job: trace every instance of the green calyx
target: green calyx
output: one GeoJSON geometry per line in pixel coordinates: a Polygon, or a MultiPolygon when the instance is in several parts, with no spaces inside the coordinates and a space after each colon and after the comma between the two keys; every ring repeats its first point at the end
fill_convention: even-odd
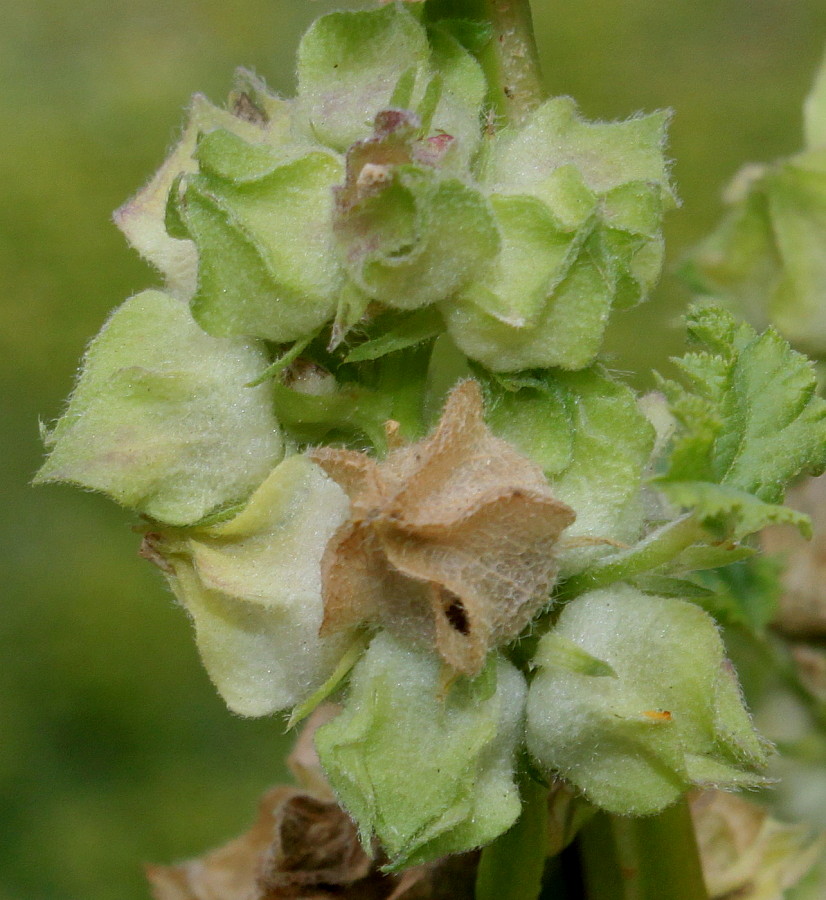
{"type": "Polygon", "coordinates": [[[759,771],[767,761],[768,749],[756,734],[744,708],[734,674],[725,659],[722,641],[711,618],[697,606],[680,600],[647,595],[625,584],[587,594],[566,605],[555,628],[540,642],[536,659],[540,671],[532,682],[527,703],[527,741],[530,752],[543,768],[560,774],[599,807],[620,815],[649,815],[675,802],[691,785],[754,786],[765,782],[759,771]]]}
{"type": "Polygon", "coordinates": [[[445,683],[439,658],[427,650],[403,645],[385,632],[376,637],[352,673],[350,692],[340,715],[316,733],[316,746],[327,777],[345,806],[358,823],[364,845],[369,847],[373,834],[381,841],[393,870],[481,846],[507,830],[519,816],[521,804],[514,776],[516,750],[520,740],[525,683],[518,671],[504,659],[492,657],[483,673],[473,680],[462,677],[451,684],[445,683]]]}
{"type": "Polygon", "coordinates": [[[323,614],[320,565],[326,543],[347,514],[347,500],[340,488],[304,456],[292,456],[277,465],[236,515],[222,521],[174,531],[164,530],[146,535],[143,552],[161,567],[173,591],[193,621],[197,645],[207,672],[230,709],[244,716],[260,716],[290,708],[305,700],[327,680],[355,635],[343,634],[325,638],[318,636],[323,614]]]}

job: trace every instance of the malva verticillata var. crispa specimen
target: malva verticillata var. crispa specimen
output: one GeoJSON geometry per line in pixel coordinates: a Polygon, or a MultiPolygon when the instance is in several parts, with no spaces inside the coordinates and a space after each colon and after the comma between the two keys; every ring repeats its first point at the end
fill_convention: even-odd
{"type": "MultiPolygon", "coordinates": [[[[643,398],[602,366],[599,355],[610,313],[644,301],[661,273],[663,214],[676,203],[665,152],[666,112],[610,123],[585,122],[570,99],[539,94],[525,4],[428,2],[322,15],[300,42],[296,97],[281,99],[243,70],[225,109],[195,96],[181,140],[153,179],[115,215],[129,242],[158,269],[161,284],[124,302],[91,343],[65,414],[44,436],[50,453],[36,480],[63,481],[104,492],[141,515],[144,555],[158,565],[192,619],[203,663],[231,710],[251,717],[288,710],[292,723],[325,709],[314,735],[319,764],[297,765],[306,789],[282,789],[264,805],[280,824],[280,858],[252,876],[244,897],[321,896],[312,885],[333,884],[345,896],[401,896],[430,870],[430,891],[450,882],[449,853],[471,885],[480,846],[477,897],[537,897],[545,858],[561,851],[584,821],[661,823],[691,787],[741,788],[763,784],[771,748],[752,727],[701,576],[754,556],[753,536],[770,523],[809,529],[808,518],[782,504],[787,483],[826,466],[826,403],[817,396],[814,367],[773,330],[760,333],[717,306],[696,306],[685,317],[691,350],[677,362],[679,376],[643,398]],[[318,846],[338,847],[337,865],[286,878],[285,821],[302,823],[318,846]],[[572,812],[565,840],[547,841],[548,823],[564,803],[572,812]]],[[[747,211],[699,255],[718,281],[750,287],[736,246],[747,211]]],[[[759,181],[794,226],[793,188],[825,175],[805,158],[759,181]]],[[[184,870],[154,877],[161,897],[209,897],[184,870]]],[[[826,103],[810,114],[816,162],[826,152],[826,103]]],[[[696,871],[672,872],[677,898],[704,896],[696,871]]],[[[793,273],[807,247],[793,240],[790,257],[759,247],[765,258],[793,273]]],[[[250,865],[229,853],[214,868],[250,865]]],[[[610,896],[588,875],[589,896],[610,896]]],[[[665,896],[638,885],[635,897],[665,896]]]]}

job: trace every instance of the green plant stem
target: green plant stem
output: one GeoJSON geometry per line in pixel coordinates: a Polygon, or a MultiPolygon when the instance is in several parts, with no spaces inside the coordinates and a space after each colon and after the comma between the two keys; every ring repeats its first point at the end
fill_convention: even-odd
{"type": "Polygon", "coordinates": [[[493,26],[492,54],[495,64],[496,78],[493,82],[496,86],[494,101],[497,112],[503,114],[509,122],[518,126],[523,124],[529,115],[545,98],[529,0],[486,0],[486,16],[493,26]]]}
{"type": "Polygon", "coordinates": [[[521,816],[511,828],[482,851],[476,884],[476,900],[536,900],[541,891],[543,871],[548,850],[548,788],[526,777],[521,790],[523,806],[521,816]]]}
{"type": "Polygon", "coordinates": [[[540,104],[545,96],[533,26],[529,0],[430,0],[428,14],[435,19],[442,18],[474,19],[488,22],[492,28],[492,41],[478,56],[486,74],[490,89],[489,101],[495,113],[510,124],[522,125],[530,113],[540,104]]]}
{"type": "Polygon", "coordinates": [[[584,827],[578,838],[587,900],[709,900],[703,878],[692,820],[687,801],[683,800],[656,816],[636,818],[617,816],[600,812],[584,827]]]}

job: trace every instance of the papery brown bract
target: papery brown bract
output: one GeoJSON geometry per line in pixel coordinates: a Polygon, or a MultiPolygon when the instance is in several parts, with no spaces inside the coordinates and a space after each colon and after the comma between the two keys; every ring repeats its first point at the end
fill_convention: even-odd
{"type": "Polygon", "coordinates": [[[561,533],[576,517],[569,506],[553,497],[541,469],[493,434],[484,423],[481,391],[477,382],[467,379],[450,393],[441,420],[430,438],[392,451],[382,463],[356,451],[322,448],[310,454],[351,498],[351,515],[329,542],[322,564],[325,616],[322,631],[333,631],[367,621],[378,622],[412,640],[434,646],[448,664],[458,671],[472,676],[481,670],[489,649],[519,634],[547,600],[556,575],[555,546],[561,533]]]}

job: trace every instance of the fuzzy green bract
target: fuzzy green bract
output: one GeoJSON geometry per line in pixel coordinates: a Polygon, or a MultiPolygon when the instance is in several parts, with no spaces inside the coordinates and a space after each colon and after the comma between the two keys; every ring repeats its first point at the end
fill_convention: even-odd
{"type": "Polygon", "coordinates": [[[730,313],[711,307],[694,309],[687,318],[689,336],[700,349],[675,360],[688,386],[671,381],[660,380],[678,425],[665,472],[658,480],[658,486],[678,505],[696,509],[701,517],[737,539],[772,523],[790,523],[807,530],[807,517],[781,505],[786,485],[803,470],[816,474],[826,466],[826,402],[817,396],[814,366],[771,329],[759,335],[748,325],[738,324],[730,313]]]}
{"type": "Polygon", "coordinates": [[[519,815],[521,803],[514,779],[515,752],[520,741],[525,690],[524,678],[509,662],[493,657],[482,674],[472,681],[462,677],[449,686],[443,682],[441,660],[430,650],[405,645],[385,632],[376,636],[353,672],[350,691],[341,714],[317,732],[316,746],[324,769],[341,802],[357,822],[366,847],[375,834],[389,856],[391,868],[399,868],[484,845],[509,828],[519,815]]]}
{"type": "Polygon", "coordinates": [[[245,500],[282,456],[282,442],[267,390],[245,386],[267,365],[266,355],[256,342],[212,338],[195,324],[185,303],[158,291],[146,291],[128,300],[116,310],[90,346],[66,412],[45,439],[50,454],[35,480],[70,482],[107,493],[122,504],[170,525],[192,524],[217,509],[245,500]]]}
{"type": "Polygon", "coordinates": [[[237,515],[227,521],[171,535],[153,536],[152,552],[160,556],[171,587],[194,621],[197,644],[206,669],[230,709],[242,715],[259,716],[295,706],[318,688],[329,676],[348,643],[347,634],[321,639],[318,634],[323,614],[320,567],[324,546],[347,514],[348,502],[342,489],[304,456],[291,456],[275,468],[237,515]]]}
{"type": "Polygon", "coordinates": [[[186,235],[171,236],[166,229],[166,209],[170,190],[177,179],[183,174],[196,172],[198,167],[193,155],[200,135],[218,128],[227,129],[253,144],[264,143],[275,145],[283,141],[288,132],[289,107],[287,102],[270,94],[255,76],[243,69],[236,73],[236,87],[230,98],[230,109],[217,108],[199,93],[194,96],[190,106],[188,120],[180,139],[162,166],[145,187],[114,213],[114,220],[131,244],[165,278],[165,289],[174,295],[186,299],[192,296],[196,286],[197,260],[196,248],[186,235]]]}
{"type": "Polygon", "coordinates": [[[193,315],[208,332],[221,335],[250,334],[280,342],[297,339],[316,329],[333,315],[343,280],[333,254],[330,224],[332,213],[332,189],[343,173],[340,161],[326,153],[310,153],[297,159],[283,161],[275,151],[252,147],[227,131],[219,130],[204,136],[197,151],[201,174],[190,176],[178,196],[177,214],[199,250],[198,288],[192,302],[193,315]]]}
{"type": "Polygon", "coordinates": [[[691,785],[754,786],[764,782],[757,770],[767,762],[768,749],[758,737],[743,706],[735,676],[725,657],[722,641],[711,618],[697,606],[680,600],[646,595],[629,586],[620,584],[584,595],[565,606],[555,628],[540,643],[534,662],[541,668],[530,686],[527,705],[527,740],[530,753],[545,770],[557,773],[577,787],[592,803],[620,815],[654,814],[677,800],[691,785]]]}
{"type": "Polygon", "coordinates": [[[611,379],[597,367],[574,373],[559,372],[490,380],[488,420],[492,428],[542,467],[556,497],[576,510],[577,520],[566,530],[566,541],[574,546],[560,549],[560,561],[565,575],[578,571],[611,548],[608,543],[576,547],[576,538],[632,543],[638,540],[643,529],[642,476],[654,446],[654,429],[639,407],[633,390],[611,379]]]}

